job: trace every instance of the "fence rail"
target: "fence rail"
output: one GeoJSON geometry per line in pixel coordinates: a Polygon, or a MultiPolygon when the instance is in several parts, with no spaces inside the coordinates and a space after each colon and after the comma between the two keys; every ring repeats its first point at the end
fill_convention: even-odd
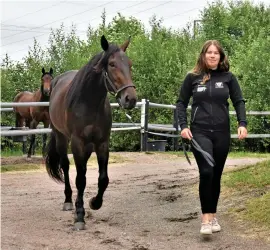
{"type": "MultiPolygon", "coordinates": [[[[131,121],[133,123],[112,123],[112,131],[136,130],[140,130],[141,138],[141,151],[147,151],[148,134],[151,134],[150,130],[151,131],[168,132],[163,134],[159,133],[152,133],[154,134],[166,137],[174,137],[174,150],[177,148],[179,138],[179,133],[180,129],[178,125],[176,111],[176,106],[171,104],[162,104],[150,102],[150,101],[142,98],[141,102],[137,102],[136,107],[141,109],[141,119],[140,123],[135,123],[131,121]],[[164,108],[173,110],[173,124],[153,124],[149,123],[149,108],[164,108]],[[167,133],[173,133],[174,135],[169,134],[167,133]]],[[[50,128],[40,128],[35,129],[21,128],[16,130],[10,127],[1,127],[1,136],[23,136],[35,134],[43,134],[52,133],[50,128]]],[[[8,112],[13,111],[13,107],[45,106],[49,106],[49,102],[32,102],[16,103],[0,102],[0,112],[8,112]]],[[[270,111],[247,111],[247,115],[270,115],[270,111]]],[[[247,138],[270,138],[270,134],[248,134],[247,138]]],[[[111,107],[119,107],[119,103],[111,103],[111,107]]],[[[238,134],[231,134],[231,138],[238,138],[238,134]]],[[[234,111],[229,111],[229,115],[234,115],[237,113],[234,111]]],[[[190,105],[187,109],[191,109],[190,105]]],[[[125,115],[130,118],[128,114],[125,115]]]]}

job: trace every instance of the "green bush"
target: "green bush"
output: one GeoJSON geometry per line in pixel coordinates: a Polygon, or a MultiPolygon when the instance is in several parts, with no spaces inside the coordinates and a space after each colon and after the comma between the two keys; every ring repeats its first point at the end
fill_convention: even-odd
{"type": "MultiPolygon", "coordinates": [[[[220,41],[228,53],[231,64],[231,68],[237,77],[243,90],[244,96],[247,100],[247,110],[270,110],[269,94],[270,86],[270,68],[269,64],[270,58],[269,48],[270,40],[270,6],[255,5],[247,1],[230,1],[226,4],[216,1],[205,8],[201,13],[201,21],[194,40],[190,23],[183,30],[173,30],[163,27],[162,21],[153,16],[150,21],[151,29],[147,32],[142,23],[133,17],[124,17],[120,13],[106,26],[106,13],[102,14],[101,25],[96,29],[89,27],[86,40],[82,40],[76,33],[76,27],[72,27],[71,32],[65,34],[63,25],[58,29],[52,31],[49,38],[49,44],[47,48],[43,48],[35,41],[34,45],[29,51],[27,56],[20,62],[11,61],[7,54],[1,65],[1,101],[11,102],[17,93],[23,90],[33,91],[40,86],[41,67],[47,68],[52,67],[56,75],[72,69],[79,69],[88,62],[93,55],[100,51],[100,36],[104,33],[110,42],[121,43],[131,35],[131,43],[127,52],[133,63],[133,80],[136,86],[139,100],[143,98],[148,99],[152,102],[168,104],[175,104],[181,83],[188,71],[192,69],[199,54],[203,42],[208,39],[216,39],[220,41]]],[[[111,145],[113,149],[134,151],[139,150],[140,139],[136,132],[116,132],[111,135],[111,145]]],[[[270,151],[270,139],[248,139],[244,142],[233,141],[232,145],[233,149],[260,151],[270,151]]],[[[168,110],[150,109],[150,123],[172,124],[172,112],[168,110]]],[[[248,127],[249,133],[270,133],[263,126],[262,117],[248,116],[248,127]]],[[[113,112],[114,122],[128,122],[124,112],[114,108],[113,112]]],[[[14,126],[14,114],[6,114],[1,117],[3,122],[14,126]]],[[[232,117],[231,129],[233,134],[237,131],[235,117],[232,117]]],[[[132,110],[132,115],[138,123],[140,119],[140,113],[132,110]]],[[[112,97],[110,102],[116,102],[112,97]]]]}

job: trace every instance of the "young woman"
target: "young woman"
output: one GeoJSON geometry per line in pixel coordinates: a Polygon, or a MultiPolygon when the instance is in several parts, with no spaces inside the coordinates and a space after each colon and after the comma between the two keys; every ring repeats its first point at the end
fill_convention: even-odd
{"type": "Polygon", "coordinates": [[[230,134],[229,105],[227,101],[230,96],[237,114],[238,126],[238,135],[239,139],[244,139],[247,135],[247,127],[245,104],[240,87],[236,78],[229,70],[229,64],[223,49],[217,40],[210,40],[205,42],[192,73],[188,73],[181,87],[179,97],[176,104],[177,108],[179,124],[181,128],[181,137],[191,140],[193,137],[204,151],[208,152],[212,156],[215,161],[215,166],[213,167],[205,160],[201,153],[194,149],[192,150],[198,166],[200,176],[199,191],[202,215],[201,234],[212,234],[212,232],[219,232],[221,227],[217,220],[216,214],[218,201],[220,193],[220,183],[221,177],[229,149],[230,141],[230,134]],[[186,110],[191,96],[192,96],[192,108],[190,126],[190,130],[188,127],[186,110]]]}

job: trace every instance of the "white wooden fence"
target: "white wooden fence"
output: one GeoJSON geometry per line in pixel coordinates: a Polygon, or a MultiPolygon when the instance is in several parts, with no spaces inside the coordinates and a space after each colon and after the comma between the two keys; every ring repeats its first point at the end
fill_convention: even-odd
{"type": "MultiPolygon", "coordinates": [[[[147,141],[149,131],[164,131],[169,132],[178,133],[180,127],[177,127],[172,124],[154,124],[148,123],[148,114],[149,108],[163,108],[175,110],[177,106],[173,105],[161,104],[149,102],[150,101],[143,98],[141,102],[137,102],[136,107],[141,109],[141,119],[140,123],[113,123],[112,131],[135,130],[140,130],[141,136],[141,144],[144,144],[141,149],[145,149],[145,145],[147,141]]],[[[43,134],[52,132],[50,128],[39,128],[35,129],[21,128],[17,130],[6,130],[1,128],[1,136],[24,136],[34,134],[43,134]]],[[[13,103],[1,102],[0,104],[1,112],[11,111],[14,109],[11,107],[34,106],[49,106],[49,102],[35,102],[13,103]]],[[[264,134],[248,134],[247,138],[270,138],[269,132],[264,134]]],[[[247,115],[270,115],[270,111],[247,111],[247,115]]],[[[112,108],[119,107],[118,103],[111,103],[112,108]]],[[[238,138],[237,134],[232,134],[230,138],[238,138]]],[[[230,111],[231,116],[237,113],[234,111],[230,111]]],[[[126,114],[130,119],[132,122],[132,118],[126,114]]],[[[170,136],[167,134],[168,138],[170,136]]],[[[166,137],[166,134],[163,135],[166,137]]],[[[190,105],[188,108],[190,109],[190,105]]]]}

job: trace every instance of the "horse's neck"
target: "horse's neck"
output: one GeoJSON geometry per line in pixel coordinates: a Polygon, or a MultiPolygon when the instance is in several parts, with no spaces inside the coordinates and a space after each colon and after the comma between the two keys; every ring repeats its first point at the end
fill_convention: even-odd
{"type": "Polygon", "coordinates": [[[38,89],[38,90],[34,92],[34,99],[38,102],[49,102],[49,96],[47,96],[43,95],[40,89],[38,89]]]}
{"type": "Polygon", "coordinates": [[[91,109],[96,108],[94,109],[99,109],[100,106],[104,105],[104,103],[106,99],[107,93],[107,91],[104,85],[104,84],[103,76],[100,80],[98,75],[96,78],[98,80],[94,81],[93,80],[94,84],[86,84],[84,89],[82,92],[82,99],[86,106],[91,107],[91,109]]]}

